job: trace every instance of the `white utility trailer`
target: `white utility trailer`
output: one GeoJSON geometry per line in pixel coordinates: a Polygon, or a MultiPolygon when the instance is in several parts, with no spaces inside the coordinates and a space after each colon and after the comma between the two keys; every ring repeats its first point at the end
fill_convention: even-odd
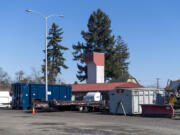
{"type": "Polygon", "coordinates": [[[121,89],[118,88],[114,90],[109,92],[109,103],[110,113],[115,114],[126,114],[131,115],[136,114],[140,114],[142,113],[141,104],[163,104],[164,102],[164,97],[165,93],[164,89],[146,88],[139,88],[121,89]]]}
{"type": "Polygon", "coordinates": [[[10,104],[12,100],[12,98],[9,93],[9,91],[0,91],[0,107],[10,107],[10,104]]]}

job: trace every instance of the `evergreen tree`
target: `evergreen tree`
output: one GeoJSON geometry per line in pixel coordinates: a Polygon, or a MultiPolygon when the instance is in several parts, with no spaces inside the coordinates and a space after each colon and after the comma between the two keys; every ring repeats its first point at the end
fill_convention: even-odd
{"type": "Polygon", "coordinates": [[[106,58],[105,67],[105,80],[110,80],[114,75],[112,71],[112,65],[113,55],[115,52],[114,47],[115,43],[114,36],[111,35],[111,31],[110,26],[111,26],[111,22],[108,16],[103,12],[99,9],[98,10],[94,12],[91,14],[87,24],[88,30],[87,32],[83,31],[81,33],[82,36],[85,41],[84,43],[78,42],[77,45],[73,45],[74,53],[73,51],[74,60],[79,62],[77,65],[78,69],[77,78],[81,81],[83,81],[87,79],[87,67],[84,62],[84,55],[87,53],[97,52],[101,52],[105,53],[105,60],[106,58]]]}
{"type": "Polygon", "coordinates": [[[127,46],[126,42],[125,44],[124,42],[121,37],[122,36],[118,36],[116,41],[115,52],[113,66],[112,66],[114,73],[115,76],[113,76],[112,81],[119,81],[124,82],[128,80],[130,76],[128,72],[128,68],[129,62],[127,62],[127,61],[129,57],[129,52],[127,46]]]}
{"type": "MultiPolygon", "coordinates": [[[[62,36],[63,32],[62,33],[62,28],[58,28],[58,26],[54,23],[53,22],[51,29],[49,31],[49,35],[47,39],[49,40],[47,48],[49,49],[47,49],[48,55],[47,53],[48,61],[48,82],[51,84],[55,84],[56,82],[56,78],[59,73],[61,73],[61,68],[65,68],[65,69],[69,68],[64,64],[65,61],[65,57],[64,59],[62,50],[65,50],[69,49],[59,44],[62,40],[62,36]]],[[[45,65],[42,65],[42,71],[45,75],[45,65]]],[[[45,60],[44,61],[45,63],[45,60]]]]}

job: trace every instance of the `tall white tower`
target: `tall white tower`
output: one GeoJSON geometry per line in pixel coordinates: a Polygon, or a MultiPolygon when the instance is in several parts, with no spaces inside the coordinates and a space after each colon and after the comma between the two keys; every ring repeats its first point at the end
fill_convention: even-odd
{"type": "Polygon", "coordinates": [[[105,58],[104,53],[100,53],[94,52],[93,54],[89,54],[85,55],[85,61],[87,65],[88,75],[87,73],[88,80],[87,78],[87,83],[104,83],[104,72],[105,58]]]}

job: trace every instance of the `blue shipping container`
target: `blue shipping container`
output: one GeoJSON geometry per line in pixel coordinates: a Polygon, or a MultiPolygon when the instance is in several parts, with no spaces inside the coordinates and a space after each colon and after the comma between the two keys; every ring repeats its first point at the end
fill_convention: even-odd
{"type": "MultiPolygon", "coordinates": [[[[45,85],[43,84],[29,84],[19,83],[15,83],[11,85],[12,93],[12,107],[15,109],[21,109],[26,110],[30,107],[31,107],[33,99],[40,99],[45,101],[45,85]]],[[[72,90],[71,86],[63,85],[48,85],[48,101],[53,101],[51,100],[55,99],[58,101],[70,101],[71,99],[72,90]]]]}

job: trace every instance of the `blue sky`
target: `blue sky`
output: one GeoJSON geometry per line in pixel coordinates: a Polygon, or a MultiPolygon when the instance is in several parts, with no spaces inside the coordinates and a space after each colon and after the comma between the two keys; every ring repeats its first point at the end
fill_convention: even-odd
{"type": "Polygon", "coordinates": [[[155,85],[157,76],[159,78],[161,87],[165,86],[168,79],[176,80],[180,78],[180,63],[178,59],[180,56],[179,49],[180,51],[180,0],[174,0],[173,1],[167,0],[102,0],[35,0],[0,0],[0,7],[0,67],[10,75],[13,80],[15,72],[23,69],[27,76],[31,74],[31,68],[34,68],[40,71],[42,62],[44,55],[42,51],[44,48],[44,22],[42,18],[36,14],[25,12],[25,9],[30,9],[38,11],[45,15],[55,14],[63,14],[64,18],[51,17],[48,21],[48,29],[54,21],[57,24],[62,27],[64,32],[62,44],[70,49],[63,54],[67,59],[66,63],[70,68],[62,71],[61,78],[67,83],[72,83],[77,80],[76,76],[77,68],[72,56],[72,44],[75,44],[79,41],[83,41],[81,34],[80,35],[81,30],[87,30],[87,25],[88,19],[91,13],[99,8],[107,14],[111,20],[112,35],[121,35],[123,39],[127,44],[130,52],[129,67],[129,72],[139,81],[144,85],[155,85]]]}

